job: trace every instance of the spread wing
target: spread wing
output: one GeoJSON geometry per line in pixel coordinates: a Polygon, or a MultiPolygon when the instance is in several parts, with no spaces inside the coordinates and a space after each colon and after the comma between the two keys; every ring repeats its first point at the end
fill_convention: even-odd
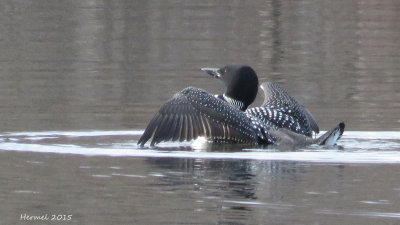
{"type": "Polygon", "coordinates": [[[247,112],[259,118],[274,128],[286,128],[294,132],[306,135],[307,136],[311,136],[313,130],[315,133],[319,133],[319,128],[314,118],[310,112],[301,104],[295,99],[289,95],[285,88],[280,85],[276,83],[268,82],[261,83],[261,87],[264,91],[265,97],[263,104],[259,107],[252,108],[247,110],[247,112]]]}
{"type": "Polygon", "coordinates": [[[176,94],[169,101],[162,105],[158,112],[150,122],[138,142],[138,144],[143,145],[152,138],[151,146],[162,141],[188,141],[196,138],[200,136],[204,136],[217,141],[226,142],[253,143],[257,140],[257,136],[253,128],[250,119],[241,111],[201,89],[189,87],[176,94]]]}

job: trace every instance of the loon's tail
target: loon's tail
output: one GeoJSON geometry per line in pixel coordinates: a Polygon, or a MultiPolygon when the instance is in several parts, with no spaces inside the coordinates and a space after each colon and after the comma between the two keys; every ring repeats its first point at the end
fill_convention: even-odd
{"type": "Polygon", "coordinates": [[[341,137],[344,131],[345,125],[342,121],[334,128],[328,131],[324,134],[316,139],[308,137],[304,135],[298,134],[291,131],[283,128],[276,130],[270,130],[270,132],[277,140],[275,145],[282,149],[294,149],[313,144],[323,145],[327,146],[331,146],[335,144],[337,140],[341,137]]]}
{"type": "Polygon", "coordinates": [[[327,146],[331,146],[335,144],[338,139],[340,139],[344,131],[345,126],[344,122],[341,122],[334,128],[328,131],[327,132],[316,139],[313,140],[315,140],[314,144],[324,145],[327,146]]]}

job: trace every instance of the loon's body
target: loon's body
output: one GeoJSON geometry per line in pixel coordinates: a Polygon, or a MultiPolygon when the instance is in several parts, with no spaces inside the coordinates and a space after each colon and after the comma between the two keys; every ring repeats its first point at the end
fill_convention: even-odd
{"type": "Polygon", "coordinates": [[[312,132],[318,133],[319,129],[310,112],[287,93],[285,89],[276,83],[263,83],[261,87],[265,93],[265,100],[262,106],[248,109],[248,106],[255,100],[258,90],[258,77],[251,67],[243,65],[229,65],[219,69],[213,68],[203,68],[202,70],[224,82],[227,88],[224,94],[215,96],[199,88],[189,87],[176,94],[166,103],[160,109],[150,122],[137,144],[143,145],[152,138],[151,146],[162,141],[187,141],[203,136],[215,142],[258,144],[269,144],[290,143],[296,145],[334,143],[343,134],[344,124],[338,126],[317,139],[311,139],[312,132]]]}

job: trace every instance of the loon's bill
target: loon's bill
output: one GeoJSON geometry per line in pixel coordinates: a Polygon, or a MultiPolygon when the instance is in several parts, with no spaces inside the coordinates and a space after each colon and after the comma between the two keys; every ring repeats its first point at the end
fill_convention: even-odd
{"type": "Polygon", "coordinates": [[[255,100],[258,90],[258,78],[255,72],[251,67],[244,65],[230,65],[220,68],[201,68],[208,74],[223,81],[226,87],[225,94],[215,96],[199,88],[189,87],[177,93],[167,102],[163,105],[150,122],[138,142],[142,146],[151,139],[151,147],[162,141],[189,141],[201,136],[206,137],[214,142],[231,143],[264,144],[276,144],[289,139],[295,144],[322,144],[336,142],[343,132],[345,126],[338,125],[324,136],[328,141],[319,140],[310,138],[313,132],[319,133],[319,129],[315,120],[309,111],[292,97],[287,92],[283,87],[275,83],[263,83],[261,87],[265,93],[265,100],[262,106],[248,109],[249,105],[255,100]],[[340,135],[332,131],[339,130],[340,135]]]}

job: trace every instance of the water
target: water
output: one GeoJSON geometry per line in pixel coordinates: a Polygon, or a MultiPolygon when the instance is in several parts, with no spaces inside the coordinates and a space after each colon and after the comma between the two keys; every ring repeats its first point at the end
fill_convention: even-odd
{"type": "Polygon", "coordinates": [[[279,151],[273,148],[261,149],[253,146],[223,145],[211,145],[201,140],[183,143],[165,143],[153,148],[139,148],[136,143],[143,130],[91,131],[63,131],[11,132],[0,134],[1,176],[1,198],[3,202],[0,207],[3,222],[25,224],[20,215],[72,215],[71,224],[108,224],[112,223],[127,224],[266,224],[294,224],[398,224],[400,216],[400,183],[398,179],[400,171],[400,132],[349,132],[338,142],[338,146],[328,147],[313,146],[295,151],[279,151]]]}
{"type": "MultiPolygon", "coordinates": [[[[0,224],[307,224],[400,224],[400,167],[400,90],[399,3],[394,1],[353,0],[349,1],[282,1],[276,0],[230,1],[89,1],[67,2],[38,0],[34,1],[0,1],[0,208],[0,224]],[[229,145],[210,145],[200,141],[185,143],[163,143],[156,147],[139,149],[136,143],[145,126],[160,106],[176,92],[190,85],[203,88],[213,93],[220,93],[224,86],[200,71],[200,67],[218,67],[228,63],[247,63],[255,69],[261,81],[279,81],[313,113],[322,130],[329,129],[342,120],[346,123],[346,131],[338,146],[326,148],[313,146],[295,151],[279,151],[273,148],[262,149],[251,146],[229,145]],[[49,216],[41,220],[31,221],[20,219],[25,216],[49,216]],[[59,218],[67,221],[51,221],[53,215],[59,218]]],[[[260,93],[253,106],[263,101],[260,93]]]]}

